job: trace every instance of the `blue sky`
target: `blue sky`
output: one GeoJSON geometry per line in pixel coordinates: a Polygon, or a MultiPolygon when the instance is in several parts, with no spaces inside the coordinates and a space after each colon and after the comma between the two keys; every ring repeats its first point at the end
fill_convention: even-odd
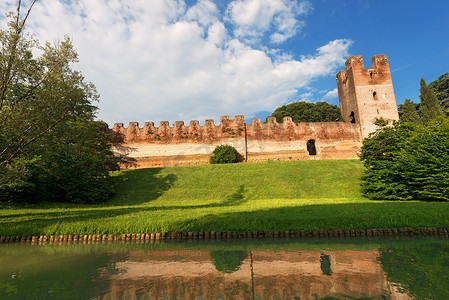
{"type": "MultiPolygon", "coordinates": [[[[363,55],[365,67],[369,67],[372,55],[385,54],[389,60],[396,97],[398,104],[409,98],[418,103],[419,83],[421,76],[429,83],[449,71],[449,24],[448,19],[449,1],[399,1],[325,0],[307,1],[285,0],[241,0],[223,1],[201,0],[71,0],[39,0],[33,10],[28,22],[28,30],[35,33],[38,40],[54,42],[66,35],[71,37],[80,61],[75,67],[97,86],[100,97],[98,117],[110,125],[119,122],[170,121],[182,120],[187,124],[192,120],[218,119],[222,115],[245,115],[248,122],[253,117],[265,118],[275,107],[294,101],[325,101],[337,105],[335,74],[344,67],[344,60],[351,55],[363,55]]],[[[17,1],[7,0],[0,3],[2,14],[14,10],[17,1]]],[[[0,20],[0,27],[5,28],[5,18],[0,20]]]]}
{"type": "MultiPolygon", "coordinates": [[[[338,38],[351,39],[353,43],[349,50],[351,55],[363,55],[366,68],[370,65],[370,58],[377,54],[386,54],[389,60],[397,103],[403,103],[407,97],[415,102],[419,102],[419,82],[422,76],[428,83],[437,79],[440,75],[449,72],[449,39],[446,35],[449,31],[449,25],[447,13],[449,12],[449,1],[411,1],[315,1],[315,10],[308,20],[307,34],[304,45],[311,47],[316,43],[327,40],[338,38]]],[[[298,52],[310,51],[310,48],[296,48],[298,52]]]]}

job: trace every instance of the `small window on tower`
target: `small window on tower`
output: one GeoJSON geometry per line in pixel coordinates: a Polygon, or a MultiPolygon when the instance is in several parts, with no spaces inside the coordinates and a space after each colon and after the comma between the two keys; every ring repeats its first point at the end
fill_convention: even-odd
{"type": "Polygon", "coordinates": [[[374,90],[373,95],[373,99],[376,100],[377,100],[377,94],[374,90]]]}

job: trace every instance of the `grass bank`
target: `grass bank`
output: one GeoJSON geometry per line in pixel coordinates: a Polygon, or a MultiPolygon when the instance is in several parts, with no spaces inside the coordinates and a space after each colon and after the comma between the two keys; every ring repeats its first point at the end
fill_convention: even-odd
{"type": "Polygon", "coordinates": [[[99,205],[84,205],[47,203],[25,206],[2,206],[0,210],[0,235],[96,234],[115,233],[185,231],[263,230],[360,229],[391,227],[449,227],[449,203],[408,201],[404,202],[373,201],[365,198],[360,194],[359,183],[362,167],[360,161],[298,161],[176,167],[122,171],[116,174],[122,182],[116,195],[109,202],[99,205]]]}

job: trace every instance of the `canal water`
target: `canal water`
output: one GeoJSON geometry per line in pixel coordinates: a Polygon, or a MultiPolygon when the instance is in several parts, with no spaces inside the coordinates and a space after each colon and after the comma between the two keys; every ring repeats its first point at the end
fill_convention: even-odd
{"type": "Polygon", "coordinates": [[[321,240],[288,239],[196,241],[145,243],[73,244],[50,245],[8,244],[0,245],[0,299],[310,299],[449,299],[449,242],[448,238],[436,239],[415,238],[411,239],[385,239],[321,240]]]}

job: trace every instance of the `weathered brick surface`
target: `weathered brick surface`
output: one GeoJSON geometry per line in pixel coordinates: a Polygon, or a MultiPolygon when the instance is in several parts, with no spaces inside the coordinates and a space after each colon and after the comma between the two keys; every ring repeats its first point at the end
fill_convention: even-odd
{"type": "Polygon", "coordinates": [[[397,120],[399,119],[392,81],[387,57],[384,55],[376,55],[371,58],[372,68],[364,68],[362,56],[358,56],[352,56],[345,62],[346,72],[342,70],[337,74],[337,83],[340,105],[342,116],[346,122],[355,121],[355,124],[359,124],[362,138],[367,137],[369,133],[374,132],[377,126],[372,123],[378,118],[382,118],[389,121],[397,120]]]}

